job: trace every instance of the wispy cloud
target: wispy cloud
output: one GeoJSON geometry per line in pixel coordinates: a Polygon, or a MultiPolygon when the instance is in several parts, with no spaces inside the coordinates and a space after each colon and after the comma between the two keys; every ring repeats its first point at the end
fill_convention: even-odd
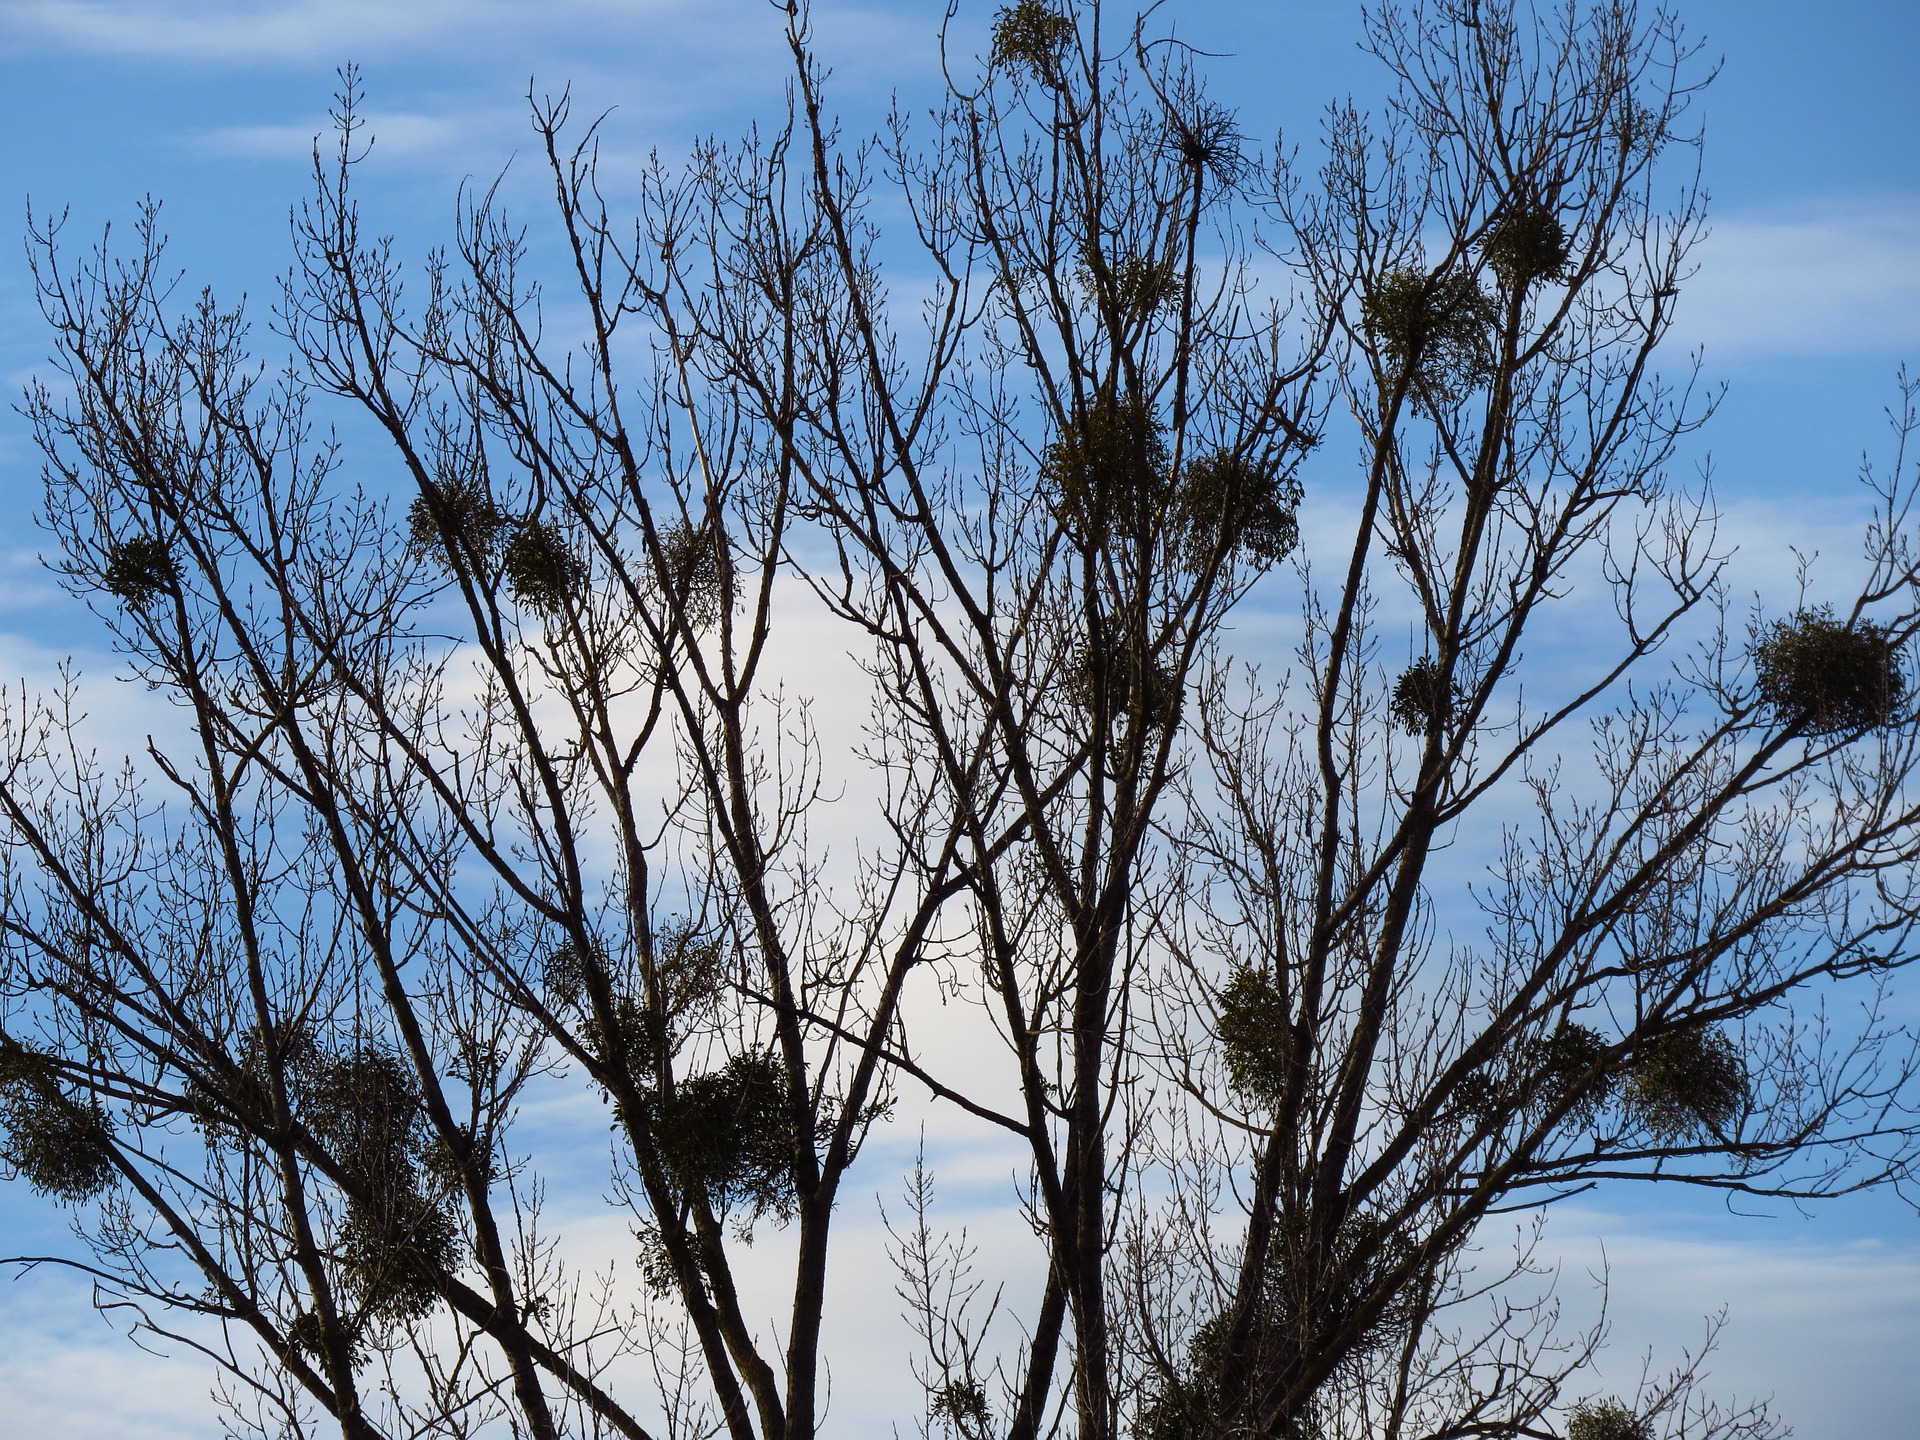
{"type": "Polygon", "coordinates": [[[1699,252],[1701,270],[1683,291],[1678,327],[1682,339],[1707,346],[1709,359],[1861,354],[1905,347],[1920,353],[1920,196],[1895,194],[1819,203],[1791,211],[1739,215],[1717,220],[1699,252]]]}
{"type": "Polygon", "coordinates": [[[179,1345],[167,1356],[136,1348],[90,1311],[88,1285],[78,1277],[41,1270],[20,1281],[9,1276],[0,1292],[0,1330],[7,1342],[0,1350],[0,1397],[4,1397],[7,1433],[45,1440],[87,1440],[110,1434],[121,1440],[179,1440],[215,1433],[217,1424],[208,1392],[212,1378],[206,1361],[179,1345]]]}
{"type": "Polygon", "coordinates": [[[648,0],[616,7],[603,0],[557,0],[539,8],[497,0],[412,0],[404,5],[378,0],[288,0],[267,6],[242,0],[10,0],[0,7],[0,21],[17,34],[76,49],[102,53],[176,59],[293,61],[337,56],[343,49],[364,55],[429,45],[441,49],[506,29],[533,29],[565,18],[644,14],[674,7],[648,0]]]}
{"type": "MultiPolygon", "coordinates": [[[[373,139],[376,154],[383,160],[439,155],[474,147],[479,137],[504,129],[512,122],[524,127],[524,115],[518,110],[454,114],[411,112],[364,112],[365,135],[373,139]]],[[[213,155],[281,161],[304,159],[320,136],[324,150],[332,122],[322,115],[305,122],[235,125],[206,130],[191,143],[213,155]]]]}
{"type": "MultiPolygon", "coordinates": [[[[426,59],[466,54],[561,55],[585,62],[643,41],[652,42],[638,59],[643,68],[668,85],[691,75],[725,87],[740,62],[784,52],[763,43],[778,33],[777,21],[758,0],[553,0],[538,6],[511,0],[285,0],[0,0],[0,32],[21,41],[84,53],[224,64],[333,62],[345,54],[360,58],[412,54],[426,59]]],[[[815,32],[837,64],[898,68],[906,59],[930,62],[940,6],[855,0],[849,4],[821,4],[813,16],[815,32]]]]}
{"type": "Polygon", "coordinates": [[[1571,1299],[1580,1270],[1607,1271],[1612,1341],[1601,1368],[1607,1384],[1630,1388],[1650,1348],[1657,1369],[1675,1359],[1682,1347],[1699,1345],[1703,1318],[1726,1308],[1730,1322],[1712,1361],[1708,1391],[1720,1398],[1767,1399],[1800,1440],[1851,1440],[1854,1436],[1910,1434],[1920,1386],[1910,1361],[1911,1338],[1920,1327],[1920,1248],[1877,1240],[1837,1241],[1829,1224],[1810,1227],[1795,1219],[1753,1219],[1708,1233],[1696,1225],[1668,1225],[1645,1216],[1607,1214],[1570,1208],[1552,1216],[1548,1245],[1562,1255],[1571,1299]]]}

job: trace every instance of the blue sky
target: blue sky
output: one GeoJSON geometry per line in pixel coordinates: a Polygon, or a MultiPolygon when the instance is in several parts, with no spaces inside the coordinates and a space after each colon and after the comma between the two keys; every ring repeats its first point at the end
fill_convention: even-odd
{"type": "MultiPolygon", "coordinates": [[[[370,209],[413,255],[442,239],[462,180],[488,181],[529,142],[523,95],[570,84],[582,111],[616,107],[610,134],[622,154],[679,154],[701,133],[728,134],[779,103],[782,57],[774,14],[759,0],[410,0],[0,0],[0,214],[17,234],[29,199],[38,213],[71,206],[70,236],[85,243],[110,219],[124,225],[141,195],[159,196],[188,282],[266,297],[286,259],[286,222],[341,62],[360,63],[379,145],[365,196],[370,209]]],[[[1702,101],[1713,231],[1681,315],[1682,343],[1702,346],[1706,376],[1729,387],[1722,412],[1687,461],[1714,460],[1721,502],[1757,564],[1776,565],[1788,541],[1843,535],[1852,522],[1849,483],[1862,451],[1880,452],[1896,366],[1920,361],[1920,153],[1913,144],[1920,6],[1891,0],[1698,0],[1678,8],[1724,70],[1702,101]]],[[[1905,1433],[1920,1396],[1905,1340],[1920,1329],[1920,1223],[1891,1198],[1849,1203],[1817,1218],[1743,1219],[1688,1198],[1602,1196],[1552,1225],[1572,1291],[1605,1252],[1613,1278],[1620,1363],[1695,1339],[1702,1314],[1733,1307],[1717,1373],[1740,1394],[1771,1391],[1805,1440],[1905,1433]]],[[[84,1291],[45,1275],[0,1287],[0,1411],[45,1440],[105,1433],[161,1440],[208,1433],[207,1377],[190,1361],[165,1364],[127,1348],[84,1308],[84,1291]]],[[[1210,66],[1219,95],[1240,107],[1245,129],[1311,141],[1321,105],[1335,94],[1372,95],[1377,73],[1356,51],[1352,0],[1192,3],[1168,7],[1184,38],[1220,56],[1210,66]]],[[[38,492],[34,463],[17,416],[0,414],[0,680],[45,674],[57,656],[96,652],[99,638],[38,574],[28,517],[38,492]]],[[[836,71],[832,95],[859,122],[872,121],[896,87],[910,100],[934,83],[940,4],[896,0],[819,7],[819,47],[836,71]]],[[[46,350],[19,250],[0,251],[0,378],[17,393],[46,350]]],[[[58,1222],[10,1191],[0,1193],[0,1228],[40,1243],[58,1239],[58,1222]]],[[[974,4],[955,26],[963,48],[975,49],[991,9],[974,4]]]]}

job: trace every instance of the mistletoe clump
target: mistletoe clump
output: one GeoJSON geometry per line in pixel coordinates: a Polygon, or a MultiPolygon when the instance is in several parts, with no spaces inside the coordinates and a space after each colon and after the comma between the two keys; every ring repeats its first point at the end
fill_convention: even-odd
{"type": "Polygon", "coordinates": [[[690,628],[698,632],[711,628],[719,619],[727,604],[726,569],[723,562],[724,542],[709,526],[694,526],[684,520],[663,531],[660,539],[661,559],[657,581],[671,613],[681,614],[690,628]]]}
{"type": "Polygon", "coordinates": [[[1443,677],[1439,663],[1431,656],[1417,661],[1397,678],[1388,707],[1389,716],[1397,726],[1409,735],[1422,735],[1432,726],[1445,726],[1452,717],[1459,700],[1458,689],[1443,677]]]}
{"type": "Polygon", "coordinates": [[[110,1188],[117,1177],[112,1144],[113,1132],[109,1117],[95,1104],[72,1098],[61,1084],[53,1060],[7,1037],[0,1037],[0,1125],[6,1132],[0,1158],[37,1192],[62,1203],[75,1204],[94,1198],[110,1188]]]}
{"type": "Polygon", "coordinates": [[[1626,1072],[1623,1097],[1632,1116],[1657,1141],[1670,1144],[1696,1135],[1703,1129],[1723,1133],[1737,1119],[1749,1100],[1749,1083],[1743,1060],[1731,1039],[1712,1027],[1691,1027],[1655,1036],[1642,1044],[1626,1072]]]}
{"type": "Polygon", "coordinates": [[[1109,721],[1131,720],[1149,730],[1162,730],[1176,721],[1183,699],[1182,688],[1170,668],[1154,659],[1143,667],[1133,645],[1120,643],[1100,646],[1082,645],[1075,652],[1067,686],[1069,696],[1080,709],[1099,714],[1104,697],[1104,713],[1109,721]]]}
{"type": "Polygon", "coordinates": [[[1300,498],[1299,487],[1273,467],[1226,449],[1200,457],[1184,466],[1175,497],[1175,520],[1189,564],[1200,564],[1219,546],[1230,554],[1242,555],[1261,567],[1276,564],[1290,554],[1298,540],[1297,506],[1300,498]]]}
{"type": "Polygon", "coordinates": [[[1567,1440],[1653,1440],[1652,1423],[1616,1399],[1585,1400],[1575,1407],[1567,1427],[1567,1440]]]}
{"type": "Polygon", "coordinates": [[[1362,329],[1378,348],[1390,371],[1408,371],[1419,390],[1436,401],[1452,401],[1485,381],[1492,367],[1491,331],[1498,318],[1497,302],[1465,270],[1428,274],[1416,268],[1400,268],[1384,272],[1362,298],[1362,329]]]}
{"type": "Polygon", "coordinates": [[[653,966],[663,1005],[671,1021],[679,1021],[706,1008],[727,987],[729,951],[720,938],[701,932],[690,923],[663,925],[654,935],[653,966]]]}
{"type": "Polygon", "coordinates": [[[669,1046],[665,1016],[656,1015],[641,999],[614,982],[605,950],[596,940],[583,947],[570,939],[551,952],[545,961],[543,978],[551,1003],[580,1017],[581,1032],[588,1049],[605,1065],[636,1080],[651,1075],[669,1046]],[[609,989],[609,1001],[605,1015],[593,1001],[596,983],[609,989]]]}
{"type": "MultiPolygon", "coordinates": [[[[1339,1344],[1355,1359],[1363,1359],[1391,1339],[1404,1307],[1387,1306],[1358,1336],[1348,1333],[1388,1273],[1408,1259],[1409,1247],[1384,1219],[1363,1213],[1350,1216],[1326,1245],[1308,1246],[1306,1226],[1297,1222],[1280,1224],[1274,1264],[1240,1357],[1253,1394],[1276,1373],[1288,1346],[1339,1344]]],[[[1228,1360],[1230,1314],[1224,1312],[1199,1325],[1188,1344],[1185,1367],[1175,1373],[1163,1373],[1150,1388],[1133,1422],[1137,1440],[1193,1440],[1242,1432],[1231,1424],[1223,1427],[1221,1377],[1228,1360]]],[[[1295,1418],[1285,1434],[1292,1440],[1309,1440],[1319,1432],[1310,1412],[1295,1418]]]]}
{"type": "Polygon", "coordinates": [[[363,1319],[377,1323],[403,1323],[423,1318],[439,1299],[441,1279],[455,1267],[459,1234],[456,1219],[428,1181],[422,1161],[432,1152],[434,1138],[410,1072],[400,1058],[365,1044],[342,1054],[317,1053],[303,1068],[311,1070],[297,1095],[299,1115],[330,1155],[342,1174],[346,1208],[335,1234],[335,1250],[348,1290],[358,1302],[363,1319]]]}
{"type": "Polygon", "coordinates": [[[1569,1022],[1558,1027],[1552,1034],[1531,1042],[1525,1050],[1521,1069],[1528,1092],[1522,1097],[1530,1108],[1545,1110],[1568,1104],[1570,1117],[1589,1123],[1609,1099],[1613,1081],[1604,1064],[1609,1045],[1599,1031],[1569,1022]]]}
{"type": "Polygon", "coordinates": [[[1043,83],[1056,83],[1060,66],[1073,34],[1073,21],[1068,15],[1039,0],[1018,0],[997,12],[992,31],[991,62],[1030,74],[1043,83]]]}
{"type": "Polygon", "coordinates": [[[665,924],[656,931],[651,948],[651,995],[658,997],[657,1009],[632,992],[632,987],[615,982],[604,947],[596,940],[584,948],[570,939],[548,954],[543,966],[543,981],[551,1005],[580,1017],[581,1030],[589,1049],[604,1063],[638,1080],[652,1076],[660,1064],[678,1052],[684,1040],[688,1019],[705,1011],[726,987],[728,953],[721,941],[686,924],[665,924]],[[596,982],[608,987],[610,1022],[605,1022],[592,997],[596,982]]]}
{"type": "Polygon", "coordinates": [[[950,1381],[938,1387],[930,1397],[929,1409],[931,1417],[940,1422],[950,1431],[968,1440],[993,1430],[993,1417],[986,1391],[976,1381],[964,1379],[950,1381]]]}
{"type": "Polygon", "coordinates": [[[1569,237],[1554,210],[1546,205],[1527,205],[1512,210],[1490,229],[1483,244],[1483,257],[1499,279],[1511,289],[1524,290],[1535,283],[1563,278],[1569,256],[1569,237]]]}
{"type": "Polygon", "coordinates": [[[1455,1091],[1461,1111],[1480,1122],[1503,1122],[1515,1116],[1536,1118],[1563,1107],[1563,1116],[1579,1123],[1591,1123],[1613,1096],[1615,1085],[1605,1037],[1588,1027],[1565,1021],[1551,1032],[1523,1041],[1513,1048],[1511,1060],[1492,1071],[1481,1069],[1464,1076],[1455,1091]]]}
{"type": "Polygon", "coordinates": [[[452,1268],[460,1235],[454,1218],[445,1208],[413,1190],[396,1192],[388,1203],[349,1206],[336,1238],[343,1269],[366,1318],[376,1323],[401,1324],[416,1321],[429,1314],[439,1299],[441,1278],[452,1268]]]}
{"type": "Polygon", "coordinates": [[[1115,526],[1140,533],[1161,520],[1168,491],[1168,455],[1159,424],[1146,401],[1104,395],[1072,415],[1041,456],[1040,477],[1053,496],[1056,513],[1082,544],[1095,547],[1105,542],[1115,526]]]}
{"type": "Polygon", "coordinates": [[[475,477],[450,478],[416,496],[408,508],[409,548],[416,554],[438,557],[444,564],[459,555],[468,561],[490,557],[510,521],[492,499],[483,481],[475,477]]]}
{"type": "Polygon", "coordinates": [[[166,542],[157,537],[144,535],[113,543],[109,548],[101,583],[108,592],[134,609],[143,609],[161,595],[173,593],[178,583],[178,572],[166,542]]]}
{"type": "Polygon", "coordinates": [[[776,1056],[767,1052],[743,1052],[717,1070],[680,1081],[672,1095],[652,1097],[651,1129],[676,1179],[684,1189],[701,1193],[717,1213],[744,1208],[750,1220],[769,1214],[783,1220],[791,1217],[794,1195],[794,1162],[797,1146],[812,1139],[797,1132],[787,1075],[776,1056]]]}
{"type": "Polygon", "coordinates": [[[1089,246],[1078,268],[1078,280],[1089,294],[1108,300],[1126,323],[1135,323],[1175,305],[1181,292],[1172,260],[1128,253],[1103,260],[1094,247],[1089,246]]]}
{"type": "Polygon", "coordinates": [[[1906,692],[1899,665],[1897,648],[1886,628],[1863,621],[1849,624],[1836,619],[1829,608],[1800,611],[1791,619],[1771,623],[1753,650],[1759,696],[1779,721],[1815,735],[1869,729],[1890,722],[1906,692]]]}
{"type": "Polygon", "coordinates": [[[502,555],[502,574],[515,599],[538,613],[551,616],[561,614],[576,600],[586,577],[586,568],[554,523],[529,519],[517,526],[502,555]]]}
{"type": "Polygon", "coordinates": [[[1222,1044],[1230,1088],[1246,1102],[1268,1108],[1278,1102],[1287,1080],[1291,1020],[1285,998],[1269,972],[1244,966],[1235,970],[1219,997],[1215,1030],[1222,1044]]]}

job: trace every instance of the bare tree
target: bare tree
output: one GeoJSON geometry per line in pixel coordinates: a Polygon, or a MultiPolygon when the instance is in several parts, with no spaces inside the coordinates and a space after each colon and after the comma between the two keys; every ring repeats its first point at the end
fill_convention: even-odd
{"type": "Polygon", "coordinates": [[[121,770],[80,748],[71,692],[16,700],[0,727],[7,1160],[36,1189],[74,1206],[103,1298],[224,1365],[237,1427],[265,1434],[473,1434],[810,1437],[821,1427],[828,1242],[863,1140],[900,1103],[952,1106],[1024,1148],[1043,1282],[1027,1309],[937,1226],[925,1167],[893,1232],[931,1429],[974,1438],[1764,1435],[1768,1417],[1702,1399],[1697,1355],[1623,1399],[1579,1390],[1601,1332],[1562,1332],[1531,1244],[1489,1266],[1486,1221],[1601,1183],[1641,1178],[1805,1199],[1905,1177],[1914,1155],[1913,1042],[1877,1004],[1912,952],[1919,724],[1902,670],[1917,620],[1907,457],[1878,478],[1859,582],[1740,624],[1706,493],[1671,488],[1665,469],[1708,400],[1652,368],[1702,224],[1686,111],[1705,74],[1673,18],[1616,3],[1411,0],[1372,11],[1365,34],[1394,87],[1383,119],[1336,107],[1319,169],[1253,146],[1156,21],[1017,0],[929,120],[843,145],[799,7],[787,10],[792,104],[774,130],[644,175],[635,218],[617,219],[565,99],[533,108],[555,192],[556,269],[491,191],[464,200],[454,246],[415,277],[363,229],[350,184],[366,148],[350,79],[272,322],[291,363],[266,369],[238,312],[176,301],[151,211],[130,253],[73,256],[43,222],[33,252],[64,383],[29,395],[63,575],[184,722],[121,770]],[[568,1085],[603,1099],[636,1272],[580,1273],[542,1222],[543,1161],[520,1107],[568,1085]],[[822,735],[783,648],[808,614],[834,619],[872,684],[856,761],[880,796],[854,858],[816,839],[843,737],[822,735]],[[743,1296],[742,1246],[774,1229],[787,1289],[771,1332],[743,1296]],[[1298,605],[1291,656],[1250,649],[1228,620],[1247,597],[1298,605]],[[342,402],[383,436],[400,490],[376,487],[325,424],[342,402]],[[949,1073],[926,1046],[928,1024],[971,1026],[973,1063],[949,1073]],[[1304,479],[1334,497],[1301,544],[1304,479]],[[903,314],[885,277],[911,264],[921,300],[903,314]],[[1862,1006],[1850,1027],[1821,1008],[1839,985],[1862,1006]],[[909,234],[877,229],[889,193],[909,234]]]}

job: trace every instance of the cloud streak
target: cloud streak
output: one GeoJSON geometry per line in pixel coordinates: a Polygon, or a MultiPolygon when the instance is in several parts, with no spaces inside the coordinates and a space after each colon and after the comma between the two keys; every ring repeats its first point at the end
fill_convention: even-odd
{"type": "Polygon", "coordinates": [[[1709,363],[1722,358],[1840,356],[1920,346],[1920,196],[1897,194],[1818,202],[1793,211],[1736,216],[1715,222],[1700,250],[1700,271],[1684,289],[1675,338],[1706,346],[1709,363]]]}
{"type": "Polygon", "coordinates": [[[216,61],[299,61],[336,56],[344,46],[363,54],[474,43],[510,31],[538,32],[571,21],[626,22],[678,8],[655,0],[617,6],[605,0],[556,0],[538,10],[503,0],[415,0],[403,6],[376,0],[301,0],[264,6],[239,0],[13,0],[0,6],[0,23],[19,36],[86,52],[152,58],[216,61]]]}

